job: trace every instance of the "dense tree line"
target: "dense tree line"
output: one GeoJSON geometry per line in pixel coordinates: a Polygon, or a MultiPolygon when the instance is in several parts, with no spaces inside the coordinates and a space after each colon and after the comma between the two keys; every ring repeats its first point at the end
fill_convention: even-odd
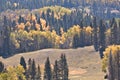
{"type": "Polygon", "coordinates": [[[94,14],[92,15],[97,16],[107,19],[114,17],[120,17],[120,15],[116,15],[116,13],[112,13],[112,11],[111,13],[112,9],[117,10],[119,11],[120,7],[119,3],[120,5],[120,2],[117,0],[111,0],[113,1],[105,0],[91,0],[93,1],[89,0],[36,0],[38,1],[32,0],[24,0],[20,1],[16,0],[3,0],[5,1],[0,1],[0,12],[3,11],[10,9],[11,10],[23,9],[27,9],[31,10],[41,8],[47,6],[54,6],[56,5],[65,7],[70,8],[78,8],[83,7],[83,10],[85,6],[86,7],[90,6],[90,10],[92,11],[91,14],[94,14]]]}
{"type": "Polygon", "coordinates": [[[108,1],[104,0],[102,1],[104,2],[102,2],[98,0],[91,0],[93,1],[87,0],[45,0],[47,1],[41,0],[36,1],[32,0],[22,0],[24,1],[10,0],[8,1],[6,0],[2,1],[1,2],[2,5],[1,6],[1,11],[8,9],[19,9],[23,8],[34,9],[46,6],[55,5],[57,5],[71,8],[72,7],[77,7],[81,5],[81,6],[92,5],[97,5],[98,3],[99,7],[101,3],[105,5],[106,3],[106,6],[115,7],[117,6],[114,4],[120,5],[115,2],[119,2],[117,0],[113,0],[111,1],[115,3],[111,3],[111,2],[107,0],[108,1]]]}
{"type": "Polygon", "coordinates": [[[36,65],[35,60],[30,58],[29,58],[28,62],[28,66],[27,64],[24,57],[21,57],[20,60],[20,65],[19,65],[16,67],[8,67],[6,70],[3,63],[1,61],[0,64],[0,80],[43,80],[41,79],[46,80],[69,80],[69,71],[67,61],[65,54],[61,54],[60,60],[56,60],[53,68],[52,69],[51,64],[49,58],[50,57],[47,57],[44,68],[44,73],[41,73],[41,70],[40,65],[36,65]]]}
{"type": "Polygon", "coordinates": [[[6,57],[13,55],[17,53],[25,52],[43,49],[46,48],[74,48],[87,46],[94,45],[95,50],[100,52],[101,59],[103,56],[103,52],[108,45],[116,44],[120,44],[120,31],[119,33],[120,27],[119,28],[120,23],[118,19],[117,21],[114,17],[113,19],[108,21],[101,19],[96,19],[96,17],[92,17],[92,16],[79,11],[74,11],[74,12],[67,9],[63,9],[67,11],[62,12],[62,9],[64,8],[58,7],[53,7],[57,11],[58,8],[61,12],[57,12],[53,11],[54,9],[48,8],[40,11],[42,12],[41,15],[35,14],[28,14],[25,16],[19,15],[21,16],[15,16],[19,18],[12,19],[7,16],[5,16],[4,15],[2,24],[3,30],[1,31],[1,35],[4,37],[1,37],[1,40],[3,40],[2,46],[0,52],[1,56],[6,57]],[[60,13],[59,15],[56,13],[60,13]]]}
{"type": "MultiPolygon", "coordinates": [[[[71,41],[73,37],[76,33],[76,32],[71,32],[78,28],[79,30],[77,31],[79,35],[80,31],[85,32],[87,33],[85,34],[84,33],[84,37],[86,35],[86,43],[87,45],[91,45],[91,41],[87,40],[89,38],[87,36],[91,36],[92,29],[91,27],[87,27],[82,30],[80,29],[80,24],[79,23],[82,19],[83,15],[80,11],[76,11],[71,13],[71,11],[66,9],[62,8],[63,7],[55,7],[57,12],[57,10],[58,8],[61,12],[62,10],[62,9],[67,10],[61,13],[60,12],[58,13],[63,14],[65,15],[60,15],[56,14],[50,9],[46,9],[48,10],[42,12],[41,16],[39,15],[35,15],[31,13],[30,16],[28,13],[27,17],[18,16],[19,18],[14,20],[10,19],[8,19],[10,18],[5,16],[3,19],[3,23],[2,27],[4,27],[3,30],[2,35],[6,37],[3,37],[4,41],[3,46],[1,49],[1,55],[5,57],[12,55],[13,55],[16,53],[32,51],[41,49],[46,48],[69,48],[73,46],[69,44],[73,42],[71,41]],[[57,17],[61,17],[59,19],[55,18],[57,17]],[[73,28],[69,28],[72,26],[74,27],[73,28]],[[77,19],[78,15],[80,17],[77,19]],[[57,15],[56,17],[53,15],[57,15]],[[77,26],[74,26],[72,25],[76,25],[77,26]]],[[[90,16],[87,15],[84,17],[89,19],[89,21],[84,20],[84,22],[83,26],[88,26],[90,23],[90,16]]]]}

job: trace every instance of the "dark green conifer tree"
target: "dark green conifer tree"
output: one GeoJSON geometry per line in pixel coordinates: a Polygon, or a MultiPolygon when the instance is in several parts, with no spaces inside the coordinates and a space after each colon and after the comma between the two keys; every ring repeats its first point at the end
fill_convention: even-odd
{"type": "Polygon", "coordinates": [[[61,54],[61,59],[59,64],[61,65],[59,67],[61,71],[60,72],[61,74],[60,75],[62,80],[68,80],[68,76],[69,76],[68,72],[69,72],[68,66],[65,54],[61,54]]]}
{"type": "Polygon", "coordinates": [[[109,73],[108,77],[109,75],[108,79],[110,80],[114,80],[114,71],[113,67],[114,69],[113,63],[113,59],[111,51],[110,51],[108,63],[108,69],[109,73]]]}
{"type": "Polygon", "coordinates": [[[114,75],[116,80],[120,80],[120,62],[119,64],[120,58],[120,51],[118,47],[118,51],[117,51],[115,55],[114,53],[114,69],[115,71],[114,75]]]}
{"type": "Polygon", "coordinates": [[[18,21],[19,25],[21,23],[24,23],[24,19],[20,14],[18,21]]]}
{"type": "Polygon", "coordinates": [[[63,77],[64,75],[63,80],[68,80],[68,75],[69,71],[67,61],[65,53],[63,56],[63,63],[64,73],[63,77]]]}
{"type": "Polygon", "coordinates": [[[78,42],[77,40],[78,47],[84,47],[85,45],[85,37],[83,29],[80,31],[80,36],[78,38],[78,42]]]}
{"type": "Polygon", "coordinates": [[[31,77],[32,69],[32,62],[31,58],[29,58],[28,63],[28,69],[27,69],[25,74],[27,79],[27,80],[31,80],[32,75],[31,77]]]}
{"type": "Polygon", "coordinates": [[[113,23],[114,22],[111,27],[111,44],[117,44],[118,36],[118,30],[116,29],[118,29],[116,20],[114,18],[113,21],[114,19],[113,23]]]}
{"type": "Polygon", "coordinates": [[[80,35],[78,36],[80,36],[78,40],[78,46],[80,47],[84,47],[85,45],[85,37],[83,27],[84,27],[83,22],[83,18],[80,23],[80,26],[82,30],[80,31],[80,35]]]}
{"type": "Polygon", "coordinates": [[[104,55],[103,54],[104,50],[105,52],[106,44],[106,40],[105,36],[106,38],[105,34],[106,30],[105,24],[102,19],[101,21],[100,19],[99,32],[99,50],[100,56],[102,59],[104,55]]]}
{"type": "Polygon", "coordinates": [[[4,71],[4,65],[0,60],[0,73],[4,71]]]}
{"type": "Polygon", "coordinates": [[[44,80],[52,80],[52,72],[50,63],[49,58],[48,56],[47,59],[45,63],[44,76],[44,80]]]}
{"type": "Polygon", "coordinates": [[[118,32],[118,38],[117,43],[119,46],[120,42],[120,22],[119,20],[118,32]]]}
{"type": "Polygon", "coordinates": [[[99,46],[103,47],[104,50],[106,47],[105,36],[106,38],[105,34],[106,30],[105,23],[104,24],[103,20],[100,20],[99,33],[99,46]]]}
{"type": "Polygon", "coordinates": [[[4,57],[8,57],[6,56],[11,55],[10,52],[10,30],[9,23],[6,16],[4,16],[4,30],[5,28],[4,33],[4,40],[2,50],[2,56],[4,57]]]}
{"type": "Polygon", "coordinates": [[[20,58],[20,63],[26,71],[26,69],[27,69],[25,60],[23,56],[20,58]]]}
{"type": "Polygon", "coordinates": [[[58,63],[56,59],[53,72],[53,80],[59,80],[59,74],[58,63]]]}
{"type": "Polygon", "coordinates": [[[36,73],[36,75],[35,79],[37,80],[41,80],[41,73],[40,66],[38,65],[36,73]]]}
{"type": "Polygon", "coordinates": [[[94,17],[93,24],[94,31],[93,32],[93,42],[95,50],[98,51],[99,47],[98,42],[98,29],[96,19],[96,17],[94,17]]]}
{"type": "Polygon", "coordinates": [[[75,48],[79,47],[79,35],[77,34],[75,34],[73,38],[73,40],[72,44],[73,48],[75,48]]]}
{"type": "Polygon", "coordinates": [[[31,79],[33,80],[37,80],[35,79],[36,73],[36,67],[35,60],[33,58],[31,69],[32,69],[31,72],[31,79]]]}

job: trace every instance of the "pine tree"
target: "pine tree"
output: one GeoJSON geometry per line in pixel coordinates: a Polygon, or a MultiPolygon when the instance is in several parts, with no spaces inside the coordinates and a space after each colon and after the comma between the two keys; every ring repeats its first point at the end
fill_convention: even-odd
{"type": "Polygon", "coordinates": [[[60,71],[59,72],[60,74],[59,75],[60,79],[64,80],[68,80],[68,75],[69,69],[68,71],[68,66],[65,54],[61,54],[61,58],[58,65],[60,65],[58,67],[60,71]]]}
{"type": "Polygon", "coordinates": [[[19,25],[21,23],[24,23],[25,22],[23,17],[20,15],[18,21],[19,25]]]}
{"type": "Polygon", "coordinates": [[[117,23],[114,18],[113,21],[114,19],[113,23],[114,22],[112,25],[111,30],[111,44],[117,44],[118,36],[118,31],[117,33],[118,26],[117,28],[117,23]]]}
{"type": "Polygon", "coordinates": [[[29,58],[28,62],[28,66],[29,70],[32,64],[32,62],[31,58],[29,58]]]}
{"type": "Polygon", "coordinates": [[[32,75],[31,77],[32,69],[32,62],[31,58],[29,58],[28,63],[28,69],[27,69],[25,74],[27,79],[27,80],[31,80],[32,75]]]}
{"type": "Polygon", "coordinates": [[[93,42],[95,50],[98,51],[99,46],[98,45],[98,34],[97,30],[98,32],[97,26],[96,17],[94,17],[93,24],[94,22],[93,26],[94,30],[93,33],[94,31],[93,35],[94,37],[93,38],[93,42]]]}
{"type": "Polygon", "coordinates": [[[58,63],[56,59],[53,72],[53,80],[59,80],[59,77],[58,74],[59,76],[58,72],[59,74],[58,63]]]}
{"type": "Polygon", "coordinates": [[[120,80],[120,61],[119,63],[120,59],[120,50],[118,50],[117,57],[117,61],[118,69],[117,70],[118,72],[117,77],[118,75],[118,80],[120,80]]]}
{"type": "MultiPolygon", "coordinates": [[[[92,31],[90,42],[91,44],[90,45],[94,44],[93,43],[93,33],[92,31]]],[[[94,23],[90,22],[90,26],[93,30],[93,24],[94,23]]]]}
{"type": "Polygon", "coordinates": [[[37,80],[35,79],[36,73],[36,65],[34,60],[33,58],[31,69],[32,69],[31,72],[31,79],[33,80],[37,80]]]}
{"type": "Polygon", "coordinates": [[[105,51],[106,46],[105,37],[106,28],[105,25],[106,24],[102,21],[104,20],[100,20],[99,32],[99,36],[100,40],[99,41],[99,45],[103,47],[105,51]]]}
{"type": "Polygon", "coordinates": [[[63,65],[64,71],[63,80],[68,80],[68,75],[69,69],[68,71],[68,66],[65,54],[63,56],[63,65]]]}
{"type": "Polygon", "coordinates": [[[113,62],[112,53],[110,52],[109,56],[108,65],[108,69],[109,73],[108,78],[110,80],[114,80],[114,71],[113,67],[114,69],[113,62]]]}
{"type": "Polygon", "coordinates": [[[4,57],[8,57],[6,56],[10,55],[10,42],[9,44],[10,40],[10,27],[8,27],[9,23],[6,16],[4,16],[4,29],[5,27],[4,36],[5,36],[4,39],[2,50],[2,56],[4,57]]]}
{"type": "Polygon", "coordinates": [[[38,64],[36,75],[35,80],[41,80],[41,75],[40,66],[38,64]]]}
{"type": "Polygon", "coordinates": [[[106,47],[105,34],[106,29],[105,24],[103,21],[104,20],[100,20],[99,33],[99,44],[100,48],[99,46],[100,50],[99,48],[100,57],[103,58],[104,54],[103,56],[103,52],[104,52],[106,47]]]}
{"type": "Polygon", "coordinates": [[[73,48],[75,48],[79,47],[79,35],[77,34],[75,34],[73,38],[73,40],[72,44],[73,48]]]}
{"type": "Polygon", "coordinates": [[[47,59],[45,63],[44,76],[44,80],[52,80],[52,74],[51,67],[49,59],[49,57],[47,57],[47,59]]]}
{"type": "Polygon", "coordinates": [[[79,37],[80,35],[78,42],[78,46],[80,47],[84,47],[85,45],[85,40],[84,29],[83,18],[80,23],[80,26],[82,30],[81,29],[80,33],[79,37]]]}
{"type": "Polygon", "coordinates": [[[20,59],[20,63],[23,67],[26,71],[26,63],[24,58],[23,55],[20,59]]]}
{"type": "Polygon", "coordinates": [[[114,62],[115,66],[114,67],[115,72],[114,76],[115,74],[115,79],[118,80],[120,80],[120,71],[119,73],[120,69],[120,62],[119,64],[120,57],[119,59],[120,55],[119,52],[120,54],[119,49],[118,47],[118,51],[117,51],[115,55],[114,53],[114,62]]]}
{"type": "Polygon", "coordinates": [[[0,73],[4,71],[4,65],[0,60],[0,73]]]}
{"type": "Polygon", "coordinates": [[[117,44],[120,44],[120,22],[119,20],[118,32],[118,37],[117,44]]]}
{"type": "Polygon", "coordinates": [[[80,36],[77,42],[78,46],[80,47],[84,47],[85,45],[85,41],[84,43],[85,39],[84,40],[85,36],[84,33],[83,28],[80,32],[80,36]]]}

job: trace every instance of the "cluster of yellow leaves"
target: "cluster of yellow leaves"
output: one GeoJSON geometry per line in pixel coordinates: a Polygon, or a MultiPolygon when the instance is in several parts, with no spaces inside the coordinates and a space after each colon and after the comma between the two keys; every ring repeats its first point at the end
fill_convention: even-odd
{"type": "Polygon", "coordinates": [[[44,32],[41,32],[45,34],[43,35],[50,41],[54,44],[54,47],[59,48],[59,44],[60,44],[61,37],[58,35],[57,34],[55,30],[52,30],[52,32],[48,31],[44,32]]]}
{"type": "Polygon", "coordinates": [[[20,23],[17,27],[19,28],[17,29],[21,29],[24,30],[25,26],[24,23],[20,23]]]}
{"type": "Polygon", "coordinates": [[[25,25],[25,26],[30,27],[31,27],[31,24],[28,20],[25,25]]]}
{"type": "Polygon", "coordinates": [[[20,65],[16,66],[18,67],[11,67],[11,66],[7,68],[7,71],[3,73],[0,74],[0,80],[19,80],[20,77],[21,79],[22,80],[26,80],[25,75],[23,73],[25,72],[24,68],[20,65]]]}
{"type": "Polygon", "coordinates": [[[39,24],[35,24],[36,29],[39,30],[40,30],[40,25],[39,24]]]}
{"type": "Polygon", "coordinates": [[[46,28],[46,20],[45,20],[41,18],[40,19],[41,25],[44,31],[46,28]]]}
{"type": "Polygon", "coordinates": [[[59,46],[61,38],[60,36],[56,36],[55,41],[55,47],[58,48],[59,48],[59,46]]]}
{"type": "Polygon", "coordinates": [[[56,42],[55,41],[55,37],[56,39],[57,34],[55,30],[52,30],[52,34],[51,32],[52,38],[52,43],[56,42]]]}
{"type": "Polygon", "coordinates": [[[25,40],[31,39],[31,37],[28,32],[23,30],[19,30],[16,34],[16,36],[20,38],[20,39],[24,41],[25,40]]]}
{"type": "Polygon", "coordinates": [[[74,25],[74,26],[70,28],[67,32],[68,36],[74,36],[76,34],[80,34],[81,30],[83,30],[87,35],[91,35],[93,31],[93,28],[89,27],[91,26],[85,27],[82,29],[81,28],[79,25],[74,25]]]}
{"type": "Polygon", "coordinates": [[[105,71],[106,71],[106,69],[108,65],[108,59],[110,52],[111,52],[113,56],[118,53],[119,50],[120,52],[120,45],[113,45],[111,46],[107,46],[109,47],[105,49],[104,56],[102,60],[102,70],[105,71]]]}
{"type": "Polygon", "coordinates": [[[17,33],[11,33],[11,40],[12,40],[12,44],[16,45],[17,48],[17,44],[18,46],[20,45],[18,45],[19,44],[19,41],[16,40],[16,37],[19,38],[20,41],[26,41],[26,40],[34,40],[34,38],[37,35],[39,38],[42,39],[42,37],[45,37],[49,42],[51,42],[52,44],[54,44],[55,47],[59,48],[59,45],[62,41],[65,41],[65,38],[63,34],[62,39],[61,39],[61,36],[58,35],[57,34],[55,30],[52,30],[52,31],[35,31],[35,30],[32,30],[30,32],[28,32],[24,30],[20,30],[17,33]],[[61,40],[63,40],[61,41],[61,40]]]}
{"type": "Polygon", "coordinates": [[[75,35],[75,34],[79,34],[81,30],[79,25],[74,25],[74,26],[70,28],[67,32],[67,35],[71,37],[75,35]]]}
{"type": "Polygon", "coordinates": [[[66,42],[67,37],[67,33],[65,32],[64,32],[61,37],[61,42],[59,43],[64,44],[65,40],[66,42]]]}
{"type": "MultiPolygon", "coordinates": [[[[72,11],[70,9],[59,6],[46,6],[48,7],[41,8],[38,10],[42,12],[39,13],[45,12],[43,13],[46,13],[48,9],[52,11],[53,13],[54,11],[54,17],[57,19],[61,19],[59,18],[65,14],[70,14],[72,11]]],[[[49,14],[51,14],[50,12],[49,14]]]]}
{"type": "Polygon", "coordinates": [[[32,14],[30,14],[27,16],[27,20],[31,21],[35,21],[36,20],[36,16],[32,14]]]}
{"type": "Polygon", "coordinates": [[[111,34],[111,29],[108,29],[106,32],[106,36],[110,36],[111,34]]]}
{"type": "MultiPolygon", "coordinates": [[[[44,30],[40,31],[40,26],[39,24],[35,24],[35,26],[37,29],[37,31],[33,30],[30,30],[29,28],[31,27],[31,24],[28,20],[25,25],[22,23],[19,25],[18,24],[19,28],[19,29],[16,33],[14,32],[15,33],[11,35],[11,38],[13,38],[12,41],[13,39],[13,44],[17,44],[15,45],[18,49],[19,45],[19,43],[21,42],[17,41],[18,40],[23,41],[27,40],[31,40],[33,41],[36,35],[40,38],[39,39],[43,39],[44,36],[48,41],[52,43],[52,44],[55,48],[59,48],[60,44],[64,44],[66,42],[67,38],[72,37],[76,34],[80,35],[80,32],[83,31],[85,32],[85,36],[88,36],[88,38],[91,37],[92,31],[93,33],[93,28],[89,27],[91,26],[85,27],[82,29],[79,25],[75,25],[69,29],[68,30],[67,32],[64,32],[63,28],[60,28],[61,35],[58,35],[55,30],[50,31],[49,28],[49,26],[46,27],[46,21],[44,19],[40,19],[42,28],[44,30]],[[29,30],[29,32],[25,31],[24,28],[24,27],[28,27],[28,28],[29,30]],[[14,38],[16,37],[18,38],[17,40],[14,38]]],[[[42,41],[44,40],[40,40],[42,41]]]]}
{"type": "Polygon", "coordinates": [[[92,34],[93,30],[94,29],[89,26],[85,28],[85,32],[88,34],[92,34]]]}
{"type": "Polygon", "coordinates": [[[17,50],[20,46],[19,42],[16,40],[16,35],[13,33],[11,33],[10,36],[11,44],[15,44],[14,45],[17,50]]]}

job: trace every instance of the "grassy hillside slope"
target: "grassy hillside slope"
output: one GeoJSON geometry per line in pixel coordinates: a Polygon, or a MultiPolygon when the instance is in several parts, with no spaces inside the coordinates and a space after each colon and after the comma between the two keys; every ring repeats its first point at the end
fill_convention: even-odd
{"type": "Polygon", "coordinates": [[[17,65],[19,62],[20,57],[22,56],[26,57],[25,58],[27,62],[29,58],[34,58],[37,64],[40,64],[43,71],[43,69],[44,63],[46,59],[46,57],[50,56],[51,65],[55,63],[53,62],[60,57],[61,53],[65,53],[67,57],[69,67],[70,71],[70,76],[69,76],[71,80],[104,80],[103,77],[104,75],[101,70],[101,61],[99,57],[99,54],[96,52],[94,50],[92,46],[88,47],[75,49],[45,49],[33,52],[25,53],[18,54],[9,58],[3,59],[4,58],[0,58],[0,60],[2,60],[5,64],[6,66],[11,65],[17,65]]]}

